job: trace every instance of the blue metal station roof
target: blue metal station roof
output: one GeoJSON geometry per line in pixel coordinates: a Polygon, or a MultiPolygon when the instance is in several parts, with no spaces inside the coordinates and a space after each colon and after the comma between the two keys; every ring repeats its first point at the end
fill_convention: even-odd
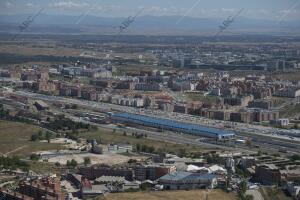
{"type": "Polygon", "coordinates": [[[122,113],[118,114],[115,114],[112,116],[122,118],[129,120],[132,120],[139,121],[143,123],[149,123],[154,124],[158,126],[167,126],[172,127],[178,129],[182,129],[188,131],[200,132],[210,134],[217,136],[226,136],[235,135],[234,132],[215,128],[211,128],[198,125],[194,124],[190,124],[176,121],[167,119],[152,117],[142,115],[138,115],[129,113],[122,113]]]}

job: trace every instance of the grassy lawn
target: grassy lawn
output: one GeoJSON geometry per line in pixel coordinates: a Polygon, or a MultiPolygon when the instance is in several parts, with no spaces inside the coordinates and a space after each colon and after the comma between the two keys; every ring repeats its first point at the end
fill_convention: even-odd
{"type": "Polygon", "coordinates": [[[272,97],[272,102],[273,100],[274,107],[280,106],[285,103],[291,100],[289,98],[281,97],[272,97]]]}
{"type": "Polygon", "coordinates": [[[188,152],[198,152],[209,151],[213,149],[207,149],[190,145],[184,145],[171,143],[143,138],[138,139],[130,134],[126,135],[127,136],[123,135],[123,132],[115,132],[114,134],[112,130],[111,130],[99,128],[97,131],[80,133],[79,136],[88,139],[92,139],[101,140],[101,142],[105,144],[112,143],[126,143],[134,145],[138,144],[143,145],[152,146],[156,149],[161,149],[168,152],[178,153],[180,149],[185,149],[187,153],[188,152]]]}
{"type": "Polygon", "coordinates": [[[292,200],[292,198],[287,196],[283,191],[275,188],[269,187],[263,187],[259,189],[259,190],[262,195],[264,199],[265,200],[292,200]]]}
{"type": "MultiPolygon", "coordinates": [[[[82,51],[78,49],[69,48],[61,47],[51,48],[46,45],[47,44],[39,43],[35,43],[41,46],[39,47],[32,47],[31,45],[27,45],[21,46],[17,44],[3,45],[0,46],[0,53],[8,53],[15,54],[17,49],[18,54],[23,55],[35,56],[36,55],[45,55],[60,56],[64,55],[65,56],[79,56],[79,55],[82,51]]],[[[54,44],[53,42],[53,44],[52,47],[54,44]]]]}
{"type": "Polygon", "coordinates": [[[289,105],[283,108],[280,112],[280,117],[292,117],[300,113],[300,104],[297,104],[293,105],[289,105]]]}
{"type": "Polygon", "coordinates": [[[273,76],[274,78],[278,78],[286,80],[294,81],[298,81],[300,80],[299,76],[300,78],[300,71],[296,71],[294,72],[282,73],[274,75],[273,76]]]}
{"type": "Polygon", "coordinates": [[[60,148],[60,145],[56,144],[52,144],[35,142],[31,142],[30,139],[31,135],[38,132],[40,129],[39,127],[27,124],[15,122],[5,121],[0,121],[0,155],[3,154],[14,155],[25,156],[29,155],[33,152],[37,151],[50,150],[55,150],[60,148]]]}
{"type": "Polygon", "coordinates": [[[30,170],[34,171],[35,173],[42,174],[46,174],[50,173],[57,174],[63,174],[66,170],[62,167],[58,167],[54,165],[56,164],[45,162],[30,161],[29,163],[30,167],[30,170]]]}
{"type": "MultiPolygon", "coordinates": [[[[4,121],[0,121],[0,155],[3,154],[24,156],[28,156],[33,152],[40,151],[55,150],[63,148],[58,144],[50,144],[46,143],[34,142],[30,141],[31,135],[37,132],[42,129],[37,126],[16,122],[4,121]]],[[[78,136],[84,138],[101,140],[101,142],[105,144],[112,143],[126,143],[134,145],[138,144],[143,145],[152,146],[156,149],[160,149],[164,151],[169,152],[178,153],[182,149],[189,153],[192,152],[205,152],[213,150],[195,146],[189,145],[184,145],[171,143],[160,141],[152,140],[145,138],[137,138],[130,135],[132,134],[124,135],[123,136],[123,132],[119,132],[113,133],[113,130],[99,128],[97,131],[85,132],[81,132],[78,136]]]]}
{"type": "Polygon", "coordinates": [[[193,101],[200,101],[206,103],[216,103],[217,99],[217,97],[213,96],[204,96],[203,94],[191,93],[186,93],[187,97],[193,101]]]}
{"type": "Polygon", "coordinates": [[[102,199],[111,200],[117,200],[121,199],[126,200],[141,200],[145,199],[150,200],[183,200],[181,199],[188,200],[204,200],[208,199],[213,200],[234,200],[238,198],[232,193],[228,193],[224,192],[221,190],[214,190],[210,191],[202,190],[193,190],[191,191],[173,191],[151,192],[147,192],[125,193],[121,193],[109,194],[105,197],[102,199]]]}

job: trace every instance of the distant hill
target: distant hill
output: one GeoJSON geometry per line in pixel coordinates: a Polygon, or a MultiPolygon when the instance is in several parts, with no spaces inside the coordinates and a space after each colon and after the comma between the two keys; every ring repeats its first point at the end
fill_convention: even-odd
{"type": "MultiPolygon", "coordinates": [[[[79,16],[53,15],[41,14],[26,31],[30,33],[59,33],[63,34],[67,33],[80,34],[114,34],[118,32],[118,29],[121,24],[126,18],[101,17],[91,16],[79,16]]],[[[203,34],[213,34],[217,32],[219,27],[225,19],[209,18],[201,18],[185,17],[180,21],[181,16],[140,16],[131,24],[126,32],[128,34],[147,34],[151,35],[160,34],[175,35],[188,34],[192,35],[203,34]]],[[[300,32],[300,23],[294,21],[290,21],[279,23],[277,21],[248,19],[243,17],[238,17],[223,34],[239,34],[243,33],[252,34],[271,34],[298,35],[300,32]]],[[[18,26],[27,19],[28,15],[0,15],[1,32],[14,32],[18,31],[18,26]]]]}

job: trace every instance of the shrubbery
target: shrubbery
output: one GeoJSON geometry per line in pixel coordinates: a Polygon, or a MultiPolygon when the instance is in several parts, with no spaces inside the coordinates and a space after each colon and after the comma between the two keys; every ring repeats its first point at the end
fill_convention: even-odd
{"type": "Polygon", "coordinates": [[[27,162],[20,160],[20,158],[15,156],[11,157],[2,157],[4,156],[0,157],[0,169],[9,169],[13,170],[20,169],[24,171],[28,171],[29,169],[29,164],[27,162]]]}

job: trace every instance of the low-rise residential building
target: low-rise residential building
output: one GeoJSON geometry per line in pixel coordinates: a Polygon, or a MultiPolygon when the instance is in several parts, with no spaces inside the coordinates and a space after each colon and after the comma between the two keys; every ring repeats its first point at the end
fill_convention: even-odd
{"type": "Polygon", "coordinates": [[[126,180],[131,181],[132,181],[134,176],[133,171],[132,169],[116,167],[108,166],[93,166],[89,167],[83,167],[79,168],[79,174],[80,174],[87,178],[91,180],[93,180],[99,177],[104,176],[118,176],[125,177],[126,180]]]}
{"type": "Polygon", "coordinates": [[[115,87],[115,89],[120,89],[133,90],[135,89],[136,83],[131,81],[121,81],[117,83],[115,87]]]}
{"type": "Polygon", "coordinates": [[[110,190],[103,184],[101,185],[95,185],[90,182],[90,181],[85,178],[82,178],[81,183],[80,195],[82,199],[86,199],[93,198],[98,196],[103,195],[110,190]]]}
{"type": "Polygon", "coordinates": [[[100,184],[110,184],[117,183],[122,184],[126,182],[124,181],[126,181],[124,177],[116,176],[102,176],[100,177],[96,179],[95,178],[95,183],[100,184]]]}
{"type": "Polygon", "coordinates": [[[255,169],[255,178],[261,183],[267,185],[279,185],[281,180],[281,176],[279,168],[277,167],[273,164],[260,164],[262,165],[257,165],[255,169]]]}
{"type": "Polygon", "coordinates": [[[271,99],[259,99],[251,101],[250,101],[248,106],[251,108],[256,108],[267,109],[271,109],[273,107],[273,103],[271,99]]]}
{"type": "Polygon", "coordinates": [[[227,105],[236,106],[240,106],[245,107],[249,105],[247,104],[255,98],[251,95],[250,96],[238,97],[225,97],[224,100],[224,104],[227,105]]]}
{"type": "Polygon", "coordinates": [[[36,100],[34,104],[38,110],[48,110],[49,109],[49,105],[45,103],[45,102],[41,100],[37,100],[37,102],[36,100]]]}
{"type": "Polygon", "coordinates": [[[285,88],[275,91],[274,96],[285,97],[290,98],[294,98],[300,96],[300,88],[296,87],[289,87],[285,88]]]}
{"type": "Polygon", "coordinates": [[[245,169],[246,169],[255,165],[256,163],[256,161],[254,157],[250,156],[244,156],[246,157],[242,157],[240,161],[240,166],[245,169]]]}
{"type": "Polygon", "coordinates": [[[121,153],[131,152],[133,150],[133,146],[132,145],[120,144],[109,144],[108,147],[108,151],[112,152],[121,153]]]}
{"type": "Polygon", "coordinates": [[[185,104],[176,104],[175,103],[173,112],[182,113],[186,114],[188,111],[187,105],[185,104]]]}
{"type": "Polygon", "coordinates": [[[286,185],[286,189],[287,191],[290,195],[291,196],[295,199],[299,199],[300,195],[300,184],[298,184],[300,183],[296,184],[293,182],[288,182],[286,185]]]}
{"type": "Polygon", "coordinates": [[[289,119],[279,119],[275,120],[271,120],[270,123],[271,125],[282,126],[288,126],[289,124],[289,119]]]}
{"type": "Polygon", "coordinates": [[[26,195],[18,193],[19,192],[11,192],[11,191],[0,188],[0,199],[7,200],[35,200],[35,199],[26,195]]]}
{"type": "Polygon", "coordinates": [[[78,85],[70,85],[63,84],[60,88],[59,95],[64,96],[79,97],[81,97],[81,87],[78,85]]]}
{"type": "Polygon", "coordinates": [[[160,84],[156,83],[137,83],[135,86],[135,90],[150,91],[161,91],[161,87],[160,84]]]}
{"type": "Polygon", "coordinates": [[[67,180],[71,182],[75,187],[79,189],[81,185],[81,183],[82,175],[76,174],[67,174],[67,180]]]}
{"type": "Polygon", "coordinates": [[[296,169],[290,169],[280,170],[281,178],[282,181],[291,182],[300,182],[300,169],[298,168],[294,168],[296,169]]]}
{"type": "Polygon", "coordinates": [[[43,197],[47,197],[45,198],[51,200],[64,199],[66,195],[62,192],[61,188],[60,181],[58,178],[54,177],[46,177],[44,178],[31,181],[21,181],[19,184],[19,190],[18,188],[19,193],[26,195],[35,199],[42,199],[43,197]]]}
{"type": "Polygon", "coordinates": [[[167,173],[172,173],[176,171],[176,167],[174,165],[162,164],[155,164],[151,165],[142,165],[136,166],[134,170],[135,174],[135,179],[140,181],[151,180],[153,181],[159,178],[164,175],[169,174],[167,173]]]}

